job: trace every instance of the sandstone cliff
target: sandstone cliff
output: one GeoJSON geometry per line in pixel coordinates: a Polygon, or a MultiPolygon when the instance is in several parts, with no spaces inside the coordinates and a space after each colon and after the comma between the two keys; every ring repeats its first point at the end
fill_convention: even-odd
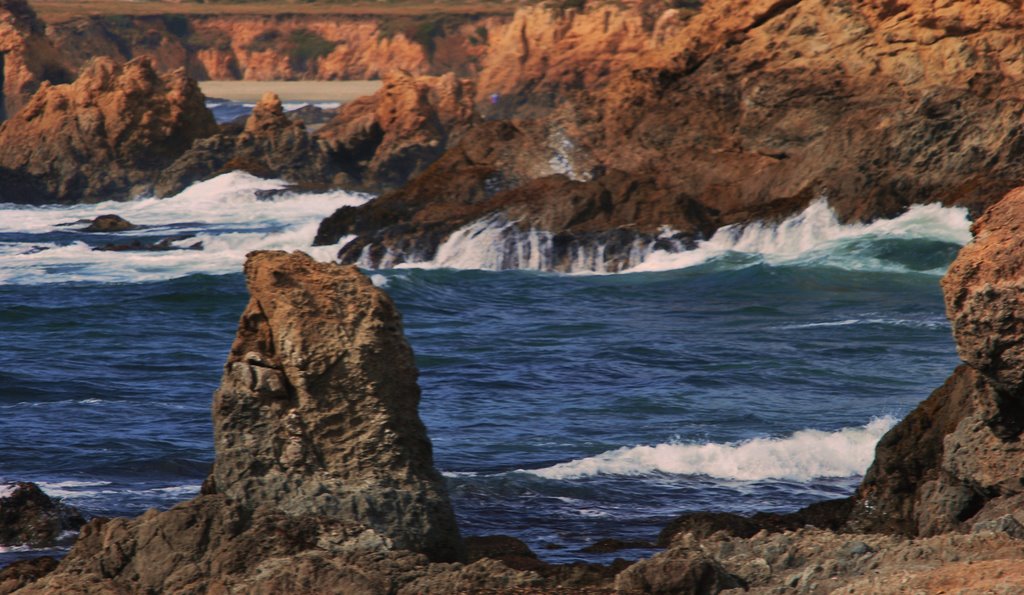
{"type": "MultiPolygon", "coordinates": [[[[502,157],[479,152],[470,144],[492,144],[524,155],[522,167],[504,176],[500,190],[510,191],[556,172],[580,179],[614,169],[659,192],[617,196],[623,216],[653,206],[655,212],[672,213],[662,224],[711,231],[722,225],[783,217],[799,211],[815,198],[826,197],[843,221],[866,220],[898,214],[910,204],[933,202],[968,206],[975,214],[1024,178],[1022,100],[1024,16],[1011,6],[992,0],[949,9],[926,1],[903,4],[835,3],[818,0],[764,0],[750,3],[710,0],[689,20],[667,11],[653,21],[608,7],[591,7],[583,14],[526,9],[516,18],[521,36],[517,51],[510,31],[490,49],[477,87],[480,97],[499,87],[517,98],[500,98],[512,111],[532,117],[511,125],[536,131],[509,142],[485,130],[453,147],[443,159],[444,174],[431,180],[435,205],[425,204],[414,183],[401,195],[363,206],[361,218],[376,223],[363,234],[374,251],[409,260],[402,237],[424,233],[394,214],[446,209],[445,204],[474,204],[477,219],[517,221],[524,232],[563,233],[565,227],[547,226],[536,209],[556,208],[588,219],[590,201],[567,201],[563,192],[551,192],[527,209],[529,222],[513,211],[482,170],[505,173],[502,157]],[[697,218],[682,213],[679,205],[696,205],[697,218]],[[596,46],[579,37],[594,28],[596,46]],[[539,140],[560,150],[536,150],[539,140]],[[456,163],[471,152],[480,158],[456,163]]],[[[634,231],[629,216],[605,217],[602,230],[628,236],[623,242],[651,246],[651,228],[634,231]]],[[[421,253],[429,254],[455,230],[441,225],[421,253]]],[[[579,240],[594,250],[602,238],[579,240]]],[[[675,240],[684,246],[696,236],[684,234],[675,240]]]]}
{"type": "Polygon", "coordinates": [[[397,68],[417,75],[453,73],[463,76],[479,72],[481,58],[487,53],[489,33],[509,19],[503,15],[442,13],[427,15],[267,15],[169,15],[145,17],[98,17],[51,24],[50,37],[76,68],[99,54],[122,62],[146,55],[163,71],[186,68],[189,75],[201,80],[356,80],[380,78],[397,68]]]}
{"type": "Polygon", "coordinates": [[[217,128],[197,86],[181,70],[159,76],[147,59],[141,59],[119,66],[109,59],[99,58],[89,64],[73,84],[44,85],[25,107],[0,127],[0,166],[34,189],[28,193],[6,187],[2,192],[4,201],[34,203],[92,201],[120,198],[149,191],[156,175],[190,147],[195,140],[213,134],[217,128]]]}
{"type": "Polygon", "coordinates": [[[26,0],[0,0],[0,122],[19,110],[44,81],[59,83],[67,82],[71,77],[62,57],[45,35],[45,26],[38,18],[26,0]]]}
{"type": "Polygon", "coordinates": [[[474,87],[470,81],[456,78],[452,73],[439,77],[414,77],[406,73],[397,72],[385,79],[381,89],[372,96],[359,99],[341,107],[336,116],[317,132],[317,136],[329,145],[334,157],[349,177],[349,185],[375,190],[399,186],[434,162],[445,150],[451,140],[479,121],[474,106],[474,87]]]}
{"type": "MultiPolygon", "coordinates": [[[[428,565],[428,559],[451,562],[463,556],[463,548],[441,476],[433,467],[430,443],[417,413],[419,393],[412,353],[403,335],[400,318],[390,299],[354,268],[318,263],[302,253],[267,252],[250,254],[245,268],[251,299],[242,317],[213,406],[216,460],[201,496],[163,512],[151,511],[135,519],[95,520],[84,528],[77,543],[55,571],[28,586],[23,592],[312,592],[387,593],[415,581],[428,588],[432,580],[457,582],[462,565],[428,565]]],[[[479,570],[483,586],[518,580],[514,571],[479,570]]]]}

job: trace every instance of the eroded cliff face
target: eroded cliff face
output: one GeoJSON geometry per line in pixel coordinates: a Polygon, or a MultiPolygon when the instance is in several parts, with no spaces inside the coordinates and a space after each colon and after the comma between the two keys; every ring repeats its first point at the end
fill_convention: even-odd
{"type": "MultiPolygon", "coordinates": [[[[524,220],[509,210],[506,193],[556,173],[585,182],[615,170],[659,192],[614,197],[629,206],[617,210],[624,215],[645,209],[678,214],[662,222],[678,229],[711,231],[723,225],[776,219],[799,212],[815,199],[825,197],[845,222],[897,215],[910,204],[934,202],[966,206],[976,213],[1024,179],[1024,103],[1022,95],[1024,15],[1007,4],[989,0],[951,8],[923,1],[897,5],[815,0],[764,0],[748,3],[710,0],[690,19],[667,10],[650,25],[639,14],[594,5],[583,15],[524,8],[509,27],[519,27],[519,42],[509,28],[491,48],[478,82],[478,100],[499,87],[504,93],[493,113],[504,113],[502,105],[531,119],[511,122],[513,127],[538,131],[520,136],[518,150],[485,132],[455,147],[437,163],[447,163],[444,177],[433,181],[437,203],[473,203],[480,219],[524,220]],[[475,152],[470,142],[509,147],[532,161],[507,174],[498,188],[482,169],[500,172],[506,166],[498,152],[456,166],[460,154],[475,152]],[[684,215],[676,205],[698,205],[684,215]],[[537,152],[538,138],[550,148],[537,152]]],[[[375,252],[404,252],[402,234],[419,234],[384,212],[384,202],[361,207],[378,225],[367,236],[375,252]]],[[[405,198],[394,196],[387,202],[390,213],[433,209],[411,185],[405,198]]],[[[519,230],[558,234],[567,230],[532,216],[519,230]]],[[[630,229],[631,219],[613,214],[602,219],[603,231],[630,229]]],[[[641,229],[625,241],[651,246],[651,229],[641,229]]],[[[551,193],[537,206],[566,201],[563,194],[551,193]]],[[[433,235],[441,243],[456,230],[439,228],[433,235]]],[[[588,219],[590,201],[575,201],[588,219]]],[[[697,236],[683,234],[675,239],[683,246],[697,236]]]]}
{"type": "Polygon", "coordinates": [[[184,67],[192,77],[202,80],[351,80],[378,79],[397,69],[414,75],[454,73],[464,76],[478,72],[481,59],[487,53],[489,33],[508,19],[504,16],[439,14],[420,16],[337,16],[331,15],[231,16],[168,15],[160,17],[114,17],[83,19],[52,25],[48,33],[72,65],[79,65],[99,54],[123,61],[142,56],[150,57],[161,71],[184,67]]]}
{"type": "Polygon", "coordinates": [[[0,121],[17,112],[28,100],[44,81],[58,83],[69,82],[71,75],[62,57],[45,35],[45,26],[25,0],[0,0],[0,94],[0,121]]]}
{"type": "Polygon", "coordinates": [[[0,166],[29,186],[31,191],[7,188],[2,191],[5,201],[34,203],[92,201],[123,198],[149,191],[157,174],[188,149],[196,139],[207,137],[216,131],[216,126],[197,85],[180,70],[160,76],[145,57],[120,66],[108,58],[99,58],[89,63],[73,84],[44,85],[21,110],[0,127],[0,166]]]}

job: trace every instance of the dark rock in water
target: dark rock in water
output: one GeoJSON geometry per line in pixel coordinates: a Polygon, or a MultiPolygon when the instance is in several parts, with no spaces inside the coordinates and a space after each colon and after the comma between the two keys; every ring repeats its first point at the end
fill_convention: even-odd
{"type": "Polygon", "coordinates": [[[468,559],[474,561],[487,558],[500,561],[512,568],[520,570],[536,570],[549,565],[539,560],[537,556],[526,543],[514,537],[503,535],[495,535],[491,536],[478,536],[464,538],[468,559]]]}
{"type": "Polygon", "coordinates": [[[47,547],[55,545],[63,532],[76,530],[85,524],[85,519],[77,509],[53,500],[42,491],[36,484],[29,482],[20,482],[5,487],[10,492],[0,498],[0,545],[17,545],[26,544],[36,547],[47,547]]]}
{"type": "Polygon", "coordinates": [[[9,196],[4,191],[4,199],[26,203],[95,201],[131,197],[151,190],[153,179],[196,141],[217,132],[213,117],[205,106],[198,85],[181,70],[159,75],[148,58],[142,58],[120,65],[108,58],[95,58],[84,68],[75,83],[45,86],[0,128],[0,165],[26,180],[34,180],[42,192],[9,196]]]}
{"type": "Polygon", "coordinates": [[[130,222],[115,214],[108,214],[99,216],[92,220],[88,226],[81,230],[85,232],[114,232],[131,230],[139,228],[130,222]]]}
{"type": "Polygon", "coordinates": [[[695,549],[677,547],[652,558],[637,563],[619,573],[615,580],[615,588],[620,593],[687,594],[714,595],[724,590],[744,587],[743,581],[731,574],[715,559],[695,549]]]}
{"type": "Polygon", "coordinates": [[[58,561],[48,555],[35,558],[16,561],[0,570],[0,593],[10,593],[35,581],[53,571],[58,565],[58,561]]]}
{"type": "Polygon", "coordinates": [[[317,129],[336,116],[337,110],[330,110],[321,108],[314,105],[306,105],[300,108],[287,112],[287,117],[291,120],[299,122],[305,125],[308,130],[313,131],[317,129]]]}
{"type": "Polygon", "coordinates": [[[677,536],[689,534],[698,539],[705,539],[719,532],[732,536],[743,538],[749,538],[761,531],[777,532],[794,530],[809,526],[838,531],[845,523],[852,505],[850,498],[843,498],[815,503],[793,513],[757,513],[749,517],[732,513],[710,512],[696,512],[683,514],[672,521],[660,532],[657,543],[660,547],[670,547],[677,536]]]}
{"type": "Polygon", "coordinates": [[[584,553],[610,553],[625,549],[652,549],[658,546],[647,541],[623,540],[612,538],[606,538],[600,540],[595,543],[579,550],[584,553]]]}
{"type": "Polygon", "coordinates": [[[308,134],[303,122],[287,118],[277,94],[266,93],[245,121],[244,129],[237,133],[226,128],[220,133],[197,142],[159,175],[155,186],[157,195],[166,196],[178,193],[192,184],[227,172],[240,170],[265,178],[282,178],[290,182],[324,186],[337,181],[338,168],[330,159],[325,145],[308,134]]]}
{"type": "Polygon", "coordinates": [[[95,520],[84,527],[74,547],[55,571],[25,588],[27,593],[98,591],[121,592],[329,592],[354,594],[448,592],[460,585],[463,590],[489,590],[537,584],[539,575],[512,570],[496,561],[484,560],[471,564],[429,564],[429,559],[452,561],[463,557],[463,547],[440,473],[433,468],[431,446],[417,412],[419,398],[413,354],[402,333],[401,319],[391,300],[355,268],[318,263],[304,253],[258,252],[250,254],[245,269],[251,299],[242,317],[213,406],[216,461],[199,497],[163,512],[152,510],[134,519],[95,520]]]}

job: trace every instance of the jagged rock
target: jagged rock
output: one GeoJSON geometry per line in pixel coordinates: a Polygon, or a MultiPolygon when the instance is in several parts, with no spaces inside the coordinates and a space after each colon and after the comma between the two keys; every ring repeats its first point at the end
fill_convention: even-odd
{"type": "Polygon", "coordinates": [[[60,83],[68,82],[72,77],[59,53],[45,36],[45,24],[39,19],[26,0],[0,0],[0,121],[12,116],[24,105],[43,82],[60,83]]]}
{"type": "Polygon", "coordinates": [[[17,545],[28,544],[34,547],[48,547],[57,543],[63,532],[78,530],[86,521],[78,510],[51,499],[36,484],[29,482],[21,482],[0,487],[0,545],[17,545]]]}
{"type": "Polygon", "coordinates": [[[893,531],[913,535],[928,535],[967,528],[975,517],[987,517],[986,508],[1005,509],[1004,501],[1024,495],[1024,445],[1024,405],[1019,397],[1024,375],[1024,356],[1021,347],[1024,312],[1021,305],[1020,265],[1024,260],[1019,241],[1019,230],[1024,221],[1024,190],[1016,189],[991,208],[972,226],[976,238],[959,253],[942,282],[947,309],[963,365],[958,367],[948,381],[880,440],[874,461],[858,491],[849,525],[856,530],[893,531]]]}
{"type": "Polygon", "coordinates": [[[224,132],[199,141],[159,175],[154,189],[159,196],[168,196],[180,192],[193,183],[235,170],[242,170],[258,176],[280,178],[299,184],[323,186],[336,181],[337,167],[329,158],[324,144],[308,134],[302,121],[290,119],[285,115],[279,97],[273,93],[266,93],[256,105],[240,133],[224,132]]]}
{"type": "Polygon", "coordinates": [[[115,232],[132,230],[137,228],[138,226],[115,214],[108,214],[99,216],[93,219],[88,226],[80,230],[86,232],[115,232]]]}
{"type": "Polygon", "coordinates": [[[530,582],[536,579],[501,566],[428,565],[429,560],[454,561],[464,552],[441,475],[432,466],[431,447],[417,413],[419,394],[412,352],[403,336],[400,318],[391,300],[355,268],[318,263],[304,253],[258,252],[250,254],[245,267],[251,299],[242,317],[213,406],[216,458],[202,495],[162,513],[154,510],[134,519],[95,520],[83,529],[78,541],[56,570],[26,588],[27,593],[94,591],[133,592],[309,592],[388,593],[422,577],[489,577],[490,584],[530,582]]]}
{"type": "MultiPolygon", "coordinates": [[[[430,197],[409,187],[382,203],[361,207],[363,245],[352,244],[350,250],[368,249],[366,265],[399,263],[431,256],[429,247],[452,231],[427,213],[453,210],[459,217],[466,204],[492,218],[521,222],[523,213],[543,220],[550,205],[562,204],[563,185],[542,183],[530,188],[534,201],[479,205],[482,199],[558,172],[582,179],[596,171],[621,171],[641,186],[658,187],[657,196],[615,194],[625,211],[647,208],[656,213],[682,213],[680,201],[703,213],[702,229],[712,231],[729,224],[778,219],[800,212],[812,201],[825,196],[842,221],[863,221],[898,215],[911,204],[931,202],[966,206],[977,214],[1024,178],[1024,127],[1024,85],[1024,15],[1005,3],[987,0],[953,12],[931,2],[837,4],[820,0],[709,0],[687,21],[677,12],[650,22],[626,9],[595,5],[579,10],[523,9],[488,60],[479,84],[482,95],[499,88],[502,102],[547,102],[545,112],[519,111],[542,119],[532,134],[469,133],[411,184],[431,187],[430,197]],[[545,171],[545,164],[560,153],[545,148],[545,142],[566,148],[574,167],[545,171]],[[482,150],[494,145],[531,165],[511,168],[482,150]],[[580,33],[593,30],[593,44],[580,33]],[[513,214],[510,204],[525,205],[513,214]]],[[[594,219],[601,233],[619,229],[623,218],[594,219]]],[[[594,247],[605,239],[577,238],[571,241],[594,247]]],[[[674,226],[679,219],[694,222],[682,214],[661,223],[674,226]]],[[[568,231],[552,219],[551,235],[568,231]]],[[[607,268],[614,271],[621,266],[615,258],[607,268]]]]}
{"type": "Polygon", "coordinates": [[[442,155],[453,138],[457,138],[478,119],[474,106],[474,87],[471,81],[458,78],[451,73],[438,77],[415,77],[403,72],[395,72],[384,80],[383,86],[371,96],[358,99],[341,107],[336,116],[316,133],[329,144],[341,166],[352,181],[365,188],[375,190],[398,187],[431,164],[442,155]]]}
{"type": "Polygon", "coordinates": [[[66,202],[124,199],[151,190],[153,178],[200,138],[213,134],[216,130],[212,114],[207,110],[197,85],[180,70],[160,77],[147,59],[139,59],[120,66],[106,58],[98,58],[87,65],[73,84],[44,85],[25,107],[0,127],[0,166],[35,181],[46,192],[42,195],[4,195],[5,200],[40,203],[49,201],[66,202]]]}
{"type": "Polygon", "coordinates": [[[57,560],[49,556],[43,556],[35,558],[16,561],[0,570],[0,593],[11,593],[39,579],[55,569],[58,564],[57,560]]]}
{"type": "Polygon", "coordinates": [[[461,544],[442,478],[433,467],[430,443],[417,413],[419,394],[412,352],[402,334],[400,318],[391,300],[355,269],[317,263],[304,254],[253,253],[245,265],[251,299],[230,354],[222,384],[214,399],[214,432],[217,455],[211,478],[218,492],[253,507],[271,505],[285,512],[356,518],[405,549],[426,552],[437,561],[460,558],[461,544]]]}
{"type": "Polygon", "coordinates": [[[714,595],[724,590],[743,587],[743,583],[724,569],[719,562],[697,550],[683,547],[678,547],[636,564],[619,573],[615,580],[616,592],[626,594],[663,594],[714,595]]]}

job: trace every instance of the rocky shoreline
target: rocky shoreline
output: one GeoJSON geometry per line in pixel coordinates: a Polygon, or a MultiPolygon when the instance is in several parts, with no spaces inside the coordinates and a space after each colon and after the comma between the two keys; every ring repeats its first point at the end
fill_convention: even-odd
{"type": "MultiPolygon", "coordinates": [[[[63,561],[21,561],[0,572],[0,592],[691,593],[746,592],[1014,592],[1024,588],[1024,484],[1020,443],[1024,433],[1020,224],[1024,221],[1022,96],[1024,15],[996,0],[960,6],[807,0],[709,1],[694,13],[657,5],[522,8],[505,28],[488,34],[486,59],[465,78],[394,73],[374,95],[345,105],[315,134],[284,114],[279,98],[265,95],[244,124],[217,125],[185,69],[168,70],[153,56],[90,59],[73,81],[70,66],[24,0],[0,0],[4,120],[0,130],[0,201],[36,204],[90,202],[148,194],[167,196],[220,173],[241,170],[308,188],[342,187],[382,193],[364,206],[343,208],[321,223],[316,243],[329,246],[352,234],[357,238],[338,248],[340,261],[380,267],[433,259],[445,242],[467,229],[499,228],[513,255],[497,268],[523,267],[525,259],[545,270],[622,270],[648,249],[686,250],[726,225],[781,219],[824,197],[843,222],[892,216],[919,201],[967,207],[976,217],[973,242],[963,249],[942,282],[962,366],[878,443],[874,462],[854,496],[783,515],[689,514],[662,532],[659,554],[637,563],[549,565],[509,536],[462,539],[417,409],[416,369],[394,304],[354,267],[318,263],[302,253],[251,253],[245,269],[250,296],[213,405],[216,463],[199,497],[134,519],[92,519],[63,561]],[[520,249],[539,238],[546,242],[543,258],[520,249]]],[[[79,522],[35,497],[30,500],[64,531],[79,522]]]]}

